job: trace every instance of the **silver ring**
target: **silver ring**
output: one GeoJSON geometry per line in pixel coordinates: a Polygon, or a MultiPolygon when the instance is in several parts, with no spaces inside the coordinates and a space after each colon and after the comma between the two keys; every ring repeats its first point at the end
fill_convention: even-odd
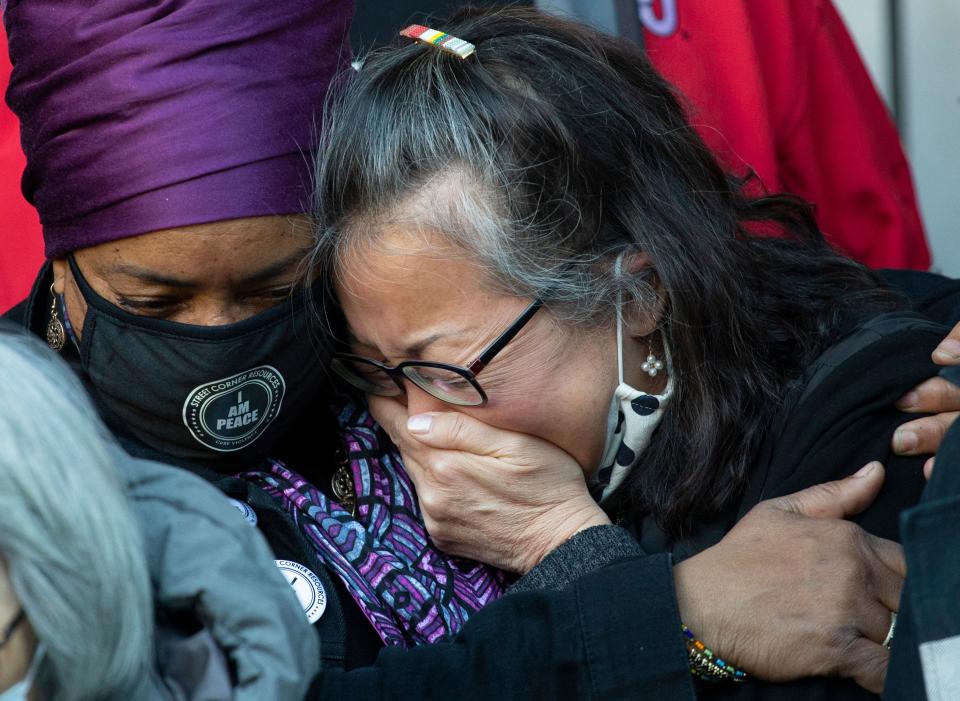
{"type": "Polygon", "coordinates": [[[891,612],[891,621],[889,629],[885,638],[882,644],[883,647],[889,650],[894,637],[897,619],[897,612],[891,612]]]}

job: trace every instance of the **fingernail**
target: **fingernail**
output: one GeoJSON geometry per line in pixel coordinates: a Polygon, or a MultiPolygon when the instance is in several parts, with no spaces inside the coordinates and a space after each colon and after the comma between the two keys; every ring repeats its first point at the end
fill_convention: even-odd
{"type": "Polygon", "coordinates": [[[898,400],[896,404],[897,407],[902,410],[915,408],[919,402],[919,394],[915,391],[910,391],[898,400]]]}
{"type": "Polygon", "coordinates": [[[894,435],[894,450],[898,453],[908,453],[914,451],[918,447],[919,439],[918,434],[911,430],[897,430],[894,435]]]}
{"type": "Polygon", "coordinates": [[[960,341],[952,339],[944,339],[933,352],[934,360],[947,363],[960,361],[960,341]]]}
{"type": "Polygon", "coordinates": [[[874,473],[880,465],[880,462],[874,461],[867,464],[855,473],[854,476],[860,478],[868,476],[874,473]]]}
{"type": "Polygon", "coordinates": [[[409,431],[416,434],[424,434],[430,431],[432,424],[432,416],[424,414],[419,415],[415,415],[408,418],[407,423],[408,432],[409,431]]]}

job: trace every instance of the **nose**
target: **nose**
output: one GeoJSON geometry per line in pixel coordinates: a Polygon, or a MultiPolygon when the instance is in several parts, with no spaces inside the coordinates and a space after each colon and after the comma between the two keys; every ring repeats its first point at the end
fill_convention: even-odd
{"type": "Polygon", "coordinates": [[[406,392],[406,402],[408,410],[408,415],[412,415],[437,411],[449,411],[453,408],[448,404],[427,393],[410,380],[404,380],[404,385],[406,392]]]}

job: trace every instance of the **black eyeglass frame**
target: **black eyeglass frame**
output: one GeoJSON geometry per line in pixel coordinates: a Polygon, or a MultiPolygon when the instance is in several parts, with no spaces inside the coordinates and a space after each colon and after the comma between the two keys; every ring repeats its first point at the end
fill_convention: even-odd
{"type": "Polygon", "coordinates": [[[0,649],[7,645],[18,627],[25,621],[26,616],[24,610],[21,608],[14,618],[4,629],[2,637],[0,637],[0,649]]]}
{"type": "MultiPolygon", "coordinates": [[[[484,406],[488,401],[487,395],[477,380],[477,376],[527,324],[543,305],[542,299],[536,298],[513,323],[482,351],[474,361],[466,366],[419,360],[404,361],[394,366],[370,358],[348,353],[334,353],[333,360],[364,363],[375,367],[386,374],[397,386],[401,394],[407,392],[402,381],[408,379],[426,392],[446,403],[461,406],[484,406]],[[420,383],[416,377],[404,371],[415,367],[435,368],[455,373],[469,382],[479,395],[480,401],[476,403],[458,402],[438,395],[430,388],[420,383]]],[[[338,365],[334,361],[333,368],[347,381],[362,390],[351,378],[337,369],[338,365]]]]}

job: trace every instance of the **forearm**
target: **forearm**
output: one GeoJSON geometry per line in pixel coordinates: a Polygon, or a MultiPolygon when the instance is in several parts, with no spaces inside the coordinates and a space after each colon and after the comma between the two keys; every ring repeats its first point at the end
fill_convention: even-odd
{"type": "Polygon", "coordinates": [[[656,695],[672,699],[693,699],[694,694],[679,626],[671,565],[667,556],[630,557],[586,575],[565,588],[512,593],[476,614],[456,638],[444,643],[410,649],[384,649],[373,667],[347,672],[332,671],[320,674],[308,699],[352,698],[357,699],[475,699],[548,698],[552,699],[639,698],[656,695]]]}

